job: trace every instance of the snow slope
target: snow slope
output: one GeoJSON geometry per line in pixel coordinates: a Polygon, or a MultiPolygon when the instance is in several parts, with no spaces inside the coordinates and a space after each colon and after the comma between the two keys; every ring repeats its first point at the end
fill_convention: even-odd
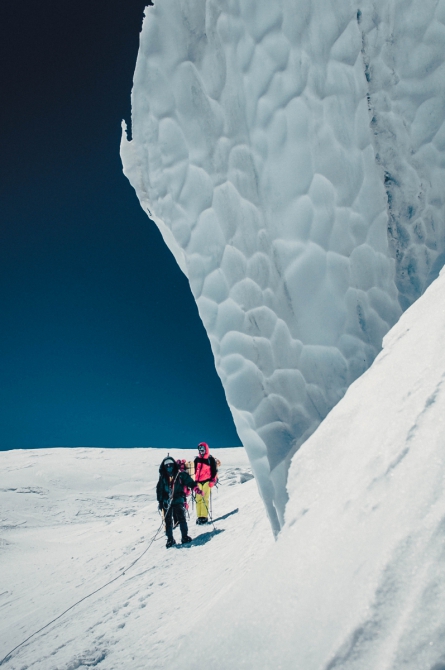
{"type": "MultiPolygon", "coordinates": [[[[289,496],[285,526],[271,550],[253,566],[251,573],[221,602],[217,612],[210,613],[200,653],[214,670],[237,668],[320,670],[444,670],[445,666],[445,326],[445,271],[405,314],[385,339],[383,351],[364,375],[354,383],[318,429],[293,458],[289,478],[289,496]]],[[[188,659],[192,650],[193,633],[180,651],[188,659]]],[[[185,668],[195,667],[193,662],[185,662],[185,668]]]]}
{"type": "Polygon", "coordinates": [[[284,521],[289,460],[355,380],[369,367],[380,349],[383,336],[437,274],[445,259],[445,0],[160,0],[146,11],[132,93],[132,141],[123,134],[121,149],[124,169],[144,209],[158,226],[189,281],[205,326],[239,436],[249,454],[273,528],[277,531],[284,521]]]}
{"type": "MultiPolygon", "coordinates": [[[[52,449],[0,452],[0,659],[18,644],[76,602],[118,575],[144,552],[160,523],[154,496],[159,464],[166,452],[150,449],[52,449]]],[[[240,448],[214,451],[222,461],[221,486],[214,497],[215,534],[212,528],[190,524],[190,534],[197,539],[193,545],[166,550],[162,533],[137,563],[114,582],[73,609],[22,647],[2,666],[11,670],[71,670],[96,666],[108,670],[151,670],[174,667],[177,646],[195,622],[204,621],[222,593],[236,580],[248,573],[250,564],[274,542],[254,480],[245,481],[252,477],[245,452],[240,448]]],[[[189,451],[172,450],[171,454],[183,458],[197,455],[189,451]]]]}

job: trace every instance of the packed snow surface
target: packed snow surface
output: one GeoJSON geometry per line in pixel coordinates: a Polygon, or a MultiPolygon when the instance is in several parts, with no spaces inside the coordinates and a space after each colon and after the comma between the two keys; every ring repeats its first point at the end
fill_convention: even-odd
{"type": "Polygon", "coordinates": [[[210,0],[160,0],[146,11],[132,94],[132,141],[123,136],[121,151],[125,172],[136,191],[142,206],[156,223],[188,279],[210,339],[216,365],[240,437],[247,450],[275,531],[283,524],[289,460],[350,386],[370,365],[380,349],[383,336],[437,274],[445,258],[445,0],[210,0]]]}
{"type": "MultiPolygon", "coordinates": [[[[74,608],[15,652],[1,667],[10,670],[73,670],[97,666],[104,670],[161,670],[177,667],[177,646],[195,623],[204,622],[221,594],[235,581],[246,575],[254,559],[262,555],[274,541],[244,449],[212,450],[222,462],[220,473],[221,486],[213,496],[214,526],[196,526],[192,511],[189,531],[194,544],[166,550],[164,532],[143,555],[160,524],[155,493],[159,464],[167,452],[153,449],[55,449],[0,452],[0,660],[12,649],[74,604],[114,578],[118,579],[74,608]]],[[[197,451],[171,450],[170,454],[181,458],[196,457],[197,451]]]]}

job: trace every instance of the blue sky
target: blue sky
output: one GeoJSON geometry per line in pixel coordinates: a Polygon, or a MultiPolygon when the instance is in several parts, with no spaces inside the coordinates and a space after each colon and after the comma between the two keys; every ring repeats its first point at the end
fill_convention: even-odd
{"type": "Polygon", "coordinates": [[[135,194],[122,173],[119,152],[121,118],[130,119],[130,93],[145,2],[135,0],[79,1],[64,4],[57,0],[24,1],[4,4],[0,12],[0,49],[4,66],[0,74],[2,95],[0,142],[0,311],[3,323],[0,332],[0,449],[63,446],[130,447],[134,446],[193,447],[203,439],[215,447],[238,445],[238,439],[213,362],[210,347],[187,283],[154,225],[141,210],[135,194]]]}

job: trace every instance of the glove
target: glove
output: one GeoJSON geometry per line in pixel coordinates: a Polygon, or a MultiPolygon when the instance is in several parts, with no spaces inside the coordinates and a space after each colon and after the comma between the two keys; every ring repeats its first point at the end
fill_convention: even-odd
{"type": "Polygon", "coordinates": [[[198,494],[203,495],[203,491],[197,486],[193,489],[196,496],[197,493],[198,494]]]}
{"type": "Polygon", "coordinates": [[[215,484],[215,482],[213,481],[209,481],[209,487],[212,488],[215,484]]]}

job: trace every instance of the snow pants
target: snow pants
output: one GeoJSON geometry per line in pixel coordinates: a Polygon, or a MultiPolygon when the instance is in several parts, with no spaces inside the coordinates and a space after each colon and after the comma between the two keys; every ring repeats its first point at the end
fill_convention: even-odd
{"type": "Polygon", "coordinates": [[[198,518],[203,517],[208,518],[209,514],[210,506],[210,494],[211,488],[208,481],[203,483],[197,482],[197,484],[202,491],[204,495],[196,495],[196,513],[198,518]]]}
{"type": "Polygon", "coordinates": [[[166,530],[166,534],[168,539],[173,539],[173,527],[174,523],[178,522],[180,527],[181,533],[181,537],[184,538],[188,535],[188,527],[185,514],[185,509],[183,504],[172,504],[166,515],[164,513],[164,519],[166,530]]]}

